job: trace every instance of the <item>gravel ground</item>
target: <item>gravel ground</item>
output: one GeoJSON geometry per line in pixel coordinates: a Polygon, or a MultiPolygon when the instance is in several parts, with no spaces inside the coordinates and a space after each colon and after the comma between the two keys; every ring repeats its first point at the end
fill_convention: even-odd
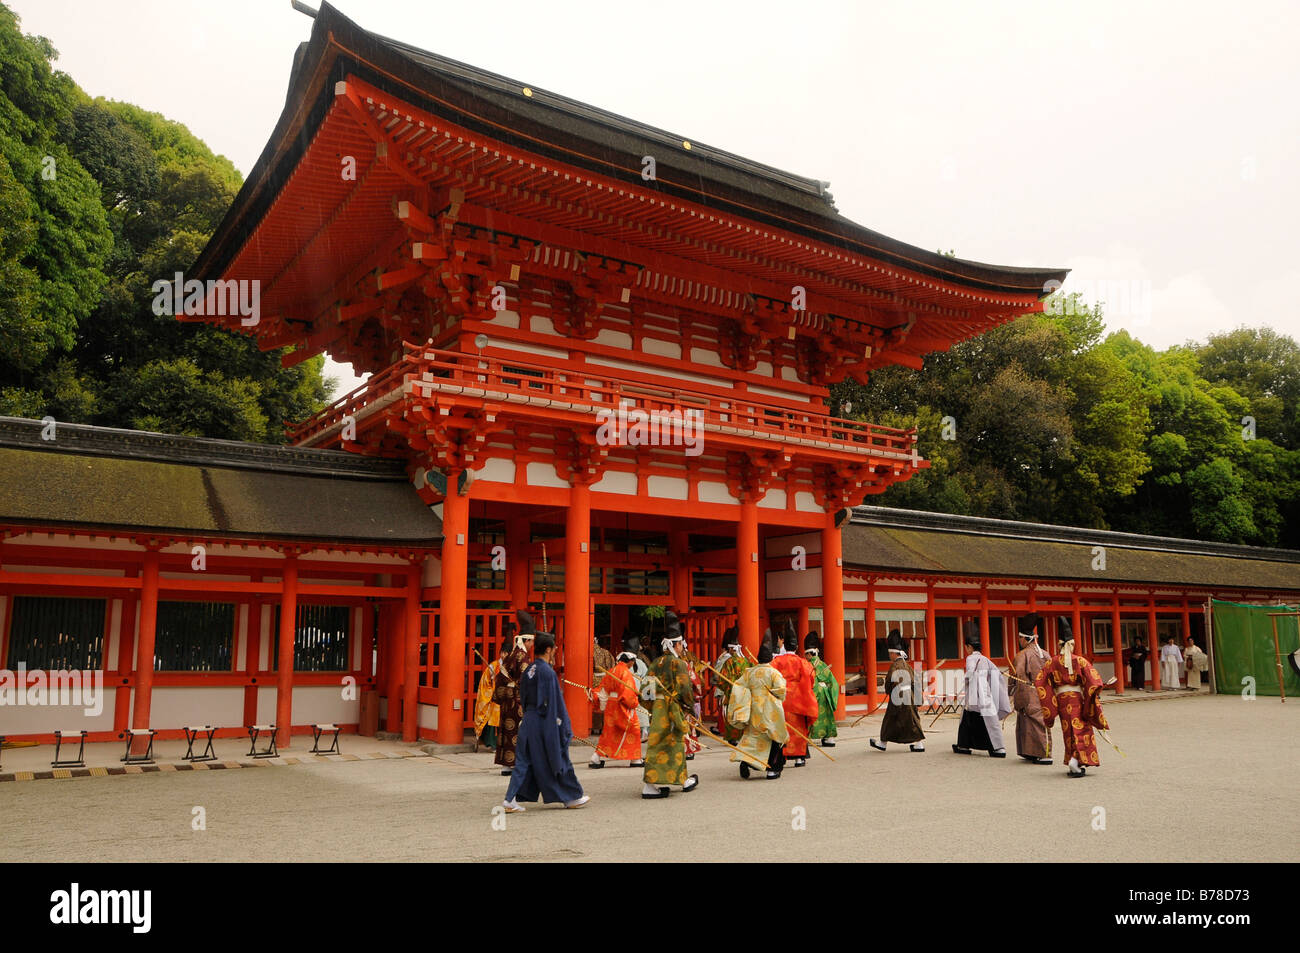
{"type": "Polygon", "coordinates": [[[1112,736],[1128,757],[1101,744],[1102,766],[1081,780],[1067,780],[1063,767],[952,754],[957,718],[941,718],[921,755],[896,746],[882,755],[865,742],[878,729],[879,715],[841,733],[833,763],[818,755],[777,781],[741,781],[725,750],[705,751],[691,763],[702,781],[697,791],[659,801],[640,800],[640,771],[612,765],[596,772],[585,767],[590,748],[573,747],[579,777],[592,801],[583,811],[537,805],[522,815],[492,816],[506,788],[488,753],[227,770],[16,782],[0,784],[0,861],[264,861],[736,860],[1111,861],[1294,861],[1300,825],[1300,769],[1295,741],[1300,724],[1300,702],[1204,695],[1109,706],[1112,736]],[[207,830],[192,830],[195,807],[203,807],[207,830]]]}

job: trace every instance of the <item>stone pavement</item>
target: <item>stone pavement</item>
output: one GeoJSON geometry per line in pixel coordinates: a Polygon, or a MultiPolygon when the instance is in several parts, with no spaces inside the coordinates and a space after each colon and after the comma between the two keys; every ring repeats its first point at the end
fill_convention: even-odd
{"type": "MultiPolygon", "coordinates": [[[[879,714],[842,733],[833,764],[818,755],[777,781],[741,780],[726,751],[715,746],[690,763],[702,779],[698,791],[660,801],[640,800],[640,772],[612,764],[597,772],[584,767],[591,749],[576,744],[571,753],[592,803],[582,811],[537,805],[520,815],[493,814],[506,786],[486,751],[425,755],[411,746],[398,746],[413,755],[331,763],[309,760],[272,770],[170,772],[0,786],[0,861],[553,860],[963,860],[968,861],[1113,860],[1170,861],[1294,860],[1300,825],[1300,767],[1295,756],[1300,703],[1189,694],[1183,704],[1111,704],[1111,735],[1126,757],[1101,744],[1102,766],[1081,780],[1067,780],[1063,767],[951,754],[957,717],[941,717],[923,753],[869,750],[865,740],[879,728],[879,714]],[[207,829],[193,829],[200,813],[207,829]]],[[[367,739],[353,739],[348,754],[383,750],[367,739]]]]}

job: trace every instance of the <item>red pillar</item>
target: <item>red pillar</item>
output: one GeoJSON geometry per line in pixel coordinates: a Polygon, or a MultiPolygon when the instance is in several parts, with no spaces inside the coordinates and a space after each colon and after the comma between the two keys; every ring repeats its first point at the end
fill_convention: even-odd
{"type": "MultiPolygon", "coordinates": [[[[1158,658],[1158,653],[1157,618],[1155,608],[1154,597],[1149,595],[1148,604],[1148,641],[1151,651],[1150,658],[1154,659],[1158,658]]],[[[1152,690],[1159,690],[1158,683],[1153,680],[1152,685],[1152,690]]]]}
{"type": "MultiPolygon", "coordinates": [[[[1188,606],[1186,596],[1184,595],[1181,602],[1181,624],[1182,622],[1181,634],[1184,641],[1191,636],[1189,609],[1188,606]]],[[[1153,653],[1152,658],[1156,659],[1157,655],[1153,653]]]]}
{"type": "MultiPolygon", "coordinates": [[[[796,622],[796,626],[797,632],[801,641],[801,649],[803,648],[802,641],[810,629],[810,616],[809,607],[805,605],[801,605],[796,608],[797,617],[796,622]]],[[[824,621],[821,629],[825,629],[824,621]]]]}
{"type": "MultiPolygon", "coordinates": [[[[979,617],[981,652],[987,659],[990,654],[990,630],[987,585],[982,583],[980,593],[980,606],[979,617]]],[[[1004,645],[1005,641],[1005,625],[1004,627],[1004,645]]]]}
{"type": "Polygon", "coordinates": [[[296,556],[291,555],[286,558],[283,576],[280,609],[276,706],[277,746],[284,749],[290,745],[291,734],[293,673],[298,585],[298,569],[296,556]]]}
{"type": "MultiPolygon", "coordinates": [[[[151,546],[144,555],[140,604],[140,617],[136,659],[136,691],[131,723],[135,729],[150,728],[151,697],[154,674],[159,571],[159,552],[151,546]]],[[[139,743],[140,754],[147,748],[147,740],[139,743]]]]}
{"type": "Polygon", "coordinates": [[[1125,680],[1123,671],[1122,654],[1121,627],[1118,591],[1112,593],[1112,637],[1113,663],[1117,679],[1115,690],[1117,694],[1123,694],[1125,680]]]}
{"type": "Polygon", "coordinates": [[[674,611],[681,617],[689,611],[691,601],[690,582],[690,571],[687,561],[689,554],[689,534],[684,530],[675,530],[670,533],[669,539],[672,562],[671,581],[671,589],[674,611]]]}
{"type": "MultiPolygon", "coordinates": [[[[566,512],[564,637],[566,678],[587,686],[591,685],[592,665],[592,637],[589,630],[590,574],[590,488],[588,484],[575,481],[570,490],[570,504],[566,512]]],[[[584,690],[564,683],[565,702],[571,720],[573,735],[586,738],[591,732],[591,707],[584,690]]]]}
{"type": "MultiPolygon", "coordinates": [[[[243,672],[246,679],[244,690],[243,717],[245,725],[257,724],[258,686],[249,683],[259,670],[262,614],[260,601],[254,597],[244,604],[246,611],[245,644],[245,664],[243,672]]],[[[261,581],[260,574],[254,574],[250,579],[257,582],[261,581]]]]}
{"type": "MultiPolygon", "coordinates": [[[[845,661],[842,552],[842,540],[840,530],[835,524],[836,512],[826,514],[826,521],[821,531],[823,612],[822,635],[826,663],[831,667],[833,675],[841,686],[845,685],[845,661]]],[[[845,711],[845,693],[841,691],[837,700],[836,718],[843,718],[845,711]]]]}
{"type": "MultiPolygon", "coordinates": [[[[438,721],[434,739],[440,744],[458,744],[464,741],[464,713],[461,709],[465,676],[469,500],[459,489],[460,471],[450,470],[446,474],[447,488],[444,504],[441,573],[440,625],[438,636],[438,721]]],[[[428,652],[433,653],[435,647],[431,644],[428,652]]]]}
{"type": "MultiPolygon", "coordinates": [[[[1078,590],[1074,589],[1072,596],[1072,620],[1073,632],[1076,642],[1076,650],[1084,645],[1082,629],[1083,625],[1082,613],[1079,598],[1078,590]]],[[[1058,633],[1058,651],[1059,649],[1059,631],[1058,633]]]]}
{"type": "Polygon", "coordinates": [[[866,677],[869,710],[877,704],[877,670],[876,619],[874,579],[867,579],[867,604],[865,612],[865,642],[864,651],[866,658],[866,677]]]}
{"type": "MultiPolygon", "coordinates": [[[[925,624],[925,647],[924,670],[938,671],[936,627],[935,596],[933,582],[927,580],[927,594],[925,624]]],[[[923,681],[923,685],[927,683],[923,681]]]]}
{"type": "MultiPolygon", "coordinates": [[[[420,623],[420,597],[422,577],[422,561],[417,561],[407,570],[407,585],[403,616],[403,668],[404,672],[403,691],[402,733],[404,742],[416,741],[418,737],[418,707],[420,623]]],[[[445,671],[446,657],[445,653],[440,656],[440,673],[445,671]]],[[[428,647],[430,664],[432,664],[433,644],[428,647]]]]}
{"type": "Polygon", "coordinates": [[[621,650],[623,633],[629,624],[629,606],[621,604],[614,604],[610,606],[611,618],[611,642],[610,651],[616,655],[621,650]]]}
{"type": "Polygon", "coordinates": [[[120,734],[124,733],[130,722],[131,687],[122,681],[134,675],[133,659],[135,650],[137,619],[139,611],[139,595],[130,591],[123,599],[119,628],[118,669],[118,684],[115,692],[114,711],[114,731],[120,734]]]}
{"type": "Polygon", "coordinates": [[[531,568],[528,555],[530,536],[530,525],[526,519],[508,520],[506,527],[506,563],[507,585],[514,610],[526,610],[531,589],[531,568]]]}
{"type": "Polygon", "coordinates": [[[385,731],[396,734],[401,729],[401,699],[402,655],[401,648],[402,620],[401,605],[393,600],[384,604],[380,609],[382,667],[384,676],[387,711],[385,719],[385,731]]]}
{"type": "Polygon", "coordinates": [[[756,501],[748,499],[741,503],[741,514],[737,531],[736,560],[736,584],[739,633],[743,649],[756,656],[762,635],[760,627],[758,577],[759,573],[757,507],[756,501]]]}

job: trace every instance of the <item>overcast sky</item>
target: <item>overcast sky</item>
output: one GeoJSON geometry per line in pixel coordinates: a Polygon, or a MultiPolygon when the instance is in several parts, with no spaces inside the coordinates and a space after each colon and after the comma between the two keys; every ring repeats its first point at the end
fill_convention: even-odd
{"type": "MultiPolygon", "coordinates": [[[[1300,338],[1296,221],[1300,206],[1300,3],[996,2],[702,2],[602,3],[410,0],[340,0],[334,5],[363,27],[795,173],[829,181],[840,212],[870,228],[923,247],[985,262],[1074,268],[1065,288],[1110,301],[1109,323],[1159,348],[1241,325],[1266,325],[1300,338]]],[[[295,46],[308,37],[312,22],[283,0],[4,0],[21,16],[23,31],[47,36],[61,53],[58,65],[90,94],[131,102],[182,122],[247,175],[280,115],[295,46]]],[[[330,370],[351,383],[347,366],[330,370]]]]}

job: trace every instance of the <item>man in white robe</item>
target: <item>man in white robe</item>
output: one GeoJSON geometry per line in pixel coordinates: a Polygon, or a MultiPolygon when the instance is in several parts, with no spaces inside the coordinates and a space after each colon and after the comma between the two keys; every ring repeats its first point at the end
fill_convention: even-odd
{"type": "Polygon", "coordinates": [[[976,748],[988,751],[990,757],[1005,758],[1006,752],[1001,723],[1012,710],[1005,678],[992,661],[982,655],[979,626],[972,622],[967,622],[964,642],[971,649],[966,661],[965,711],[959,725],[957,743],[952,746],[954,753],[969,755],[976,748]]]}
{"type": "Polygon", "coordinates": [[[1168,690],[1178,690],[1180,686],[1180,674],[1184,665],[1183,655],[1176,643],[1176,638],[1171,635],[1160,651],[1162,688],[1168,690]]]}

